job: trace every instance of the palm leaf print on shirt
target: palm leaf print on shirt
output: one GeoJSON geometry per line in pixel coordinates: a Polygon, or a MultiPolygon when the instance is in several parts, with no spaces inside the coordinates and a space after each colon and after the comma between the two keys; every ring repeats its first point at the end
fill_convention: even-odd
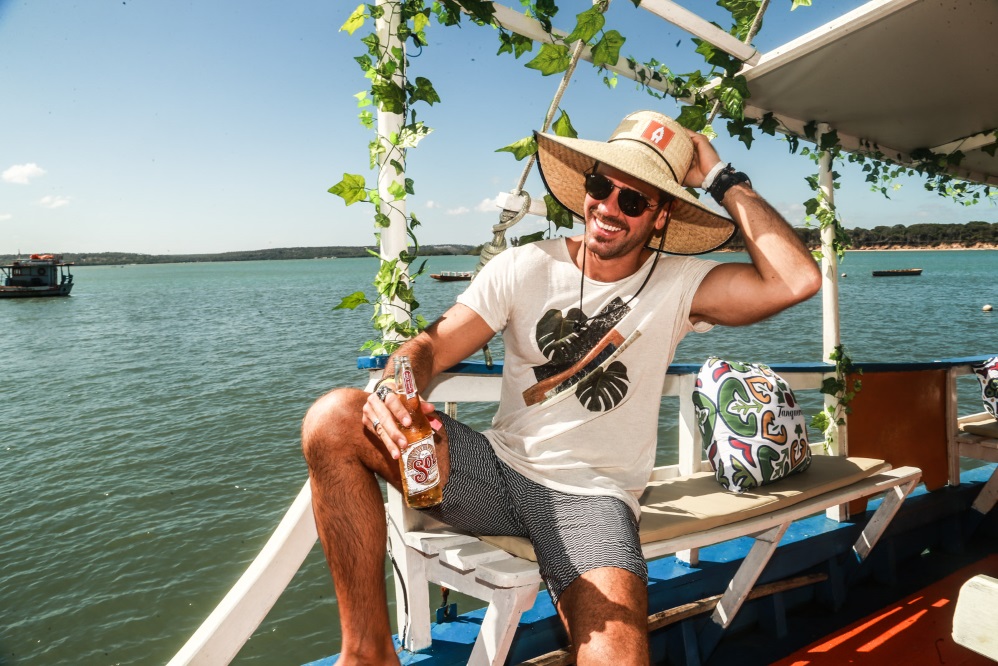
{"type": "Polygon", "coordinates": [[[547,311],[538,322],[535,331],[538,346],[549,362],[533,368],[538,382],[523,392],[526,405],[536,404],[580,383],[576,396],[584,406],[592,411],[605,411],[619,404],[626,395],[628,388],[627,368],[619,361],[610,359],[624,342],[624,338],[614,327],[629,310],[620,298],[615,298],[595,316],[589,319],[579,308],[572,308],[565,312],[555,309],[547,311]]]}

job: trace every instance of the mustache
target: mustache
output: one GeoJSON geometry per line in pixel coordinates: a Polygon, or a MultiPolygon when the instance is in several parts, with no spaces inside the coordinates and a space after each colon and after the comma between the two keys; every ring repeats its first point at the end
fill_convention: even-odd
{"type": "Polygon", "coordinates": [[[596,220],[619,228],[626,231],[630,231],[631,229],[629,223],[623,218],[610,215],[606,215],[598,213],[598,203],[590,207],[588,211],[588,219],[596,220]]]}

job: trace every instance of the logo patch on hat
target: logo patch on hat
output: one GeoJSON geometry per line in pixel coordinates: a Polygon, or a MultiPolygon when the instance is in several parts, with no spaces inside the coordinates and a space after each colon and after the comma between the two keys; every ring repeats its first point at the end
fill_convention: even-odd
{"type": "Polygon", "coordinates": [[[649,121],[648,125],[642,133],[642,138],[647,139],[657,147],[660,151],[664,151],[671,141],[675,134],[673,131],[661,124],[654,121],[649,121]]]}

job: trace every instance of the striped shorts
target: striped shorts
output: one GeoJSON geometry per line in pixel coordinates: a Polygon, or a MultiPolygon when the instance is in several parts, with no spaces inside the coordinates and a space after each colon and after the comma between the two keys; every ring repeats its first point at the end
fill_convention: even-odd
{"type": "Polygon", "coordinates": [[[439,414],[447,433],[449,445],[450,475],[445,487],[441,504],[422,511],[457,528],[479,535],[527,537],[536,552],[540,572],[554,604],[573,581],[587,571],[602,567],[616,567],[632,572],[647,583],[647,566],[641,552],[637,522],[631,509],[620,499],[607,496],[574,495],[546,488],[529,480],[510,468],[498,458],[484,435],[443,414],[439,414]]]}

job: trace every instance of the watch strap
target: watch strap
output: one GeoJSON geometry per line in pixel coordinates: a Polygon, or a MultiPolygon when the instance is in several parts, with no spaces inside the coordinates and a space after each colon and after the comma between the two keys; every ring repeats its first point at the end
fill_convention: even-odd
{"type": "Polygon", "coordinates": [[[749,178],[745,173],[736,171],[729,165],[728,165],[720,171],[714,179],[710,187],[707,191],[718,204],[722,203],[724,196],[729,189],[734,186],[743,183],[748,183],[751,188],[751,182],[749,178]]]}

